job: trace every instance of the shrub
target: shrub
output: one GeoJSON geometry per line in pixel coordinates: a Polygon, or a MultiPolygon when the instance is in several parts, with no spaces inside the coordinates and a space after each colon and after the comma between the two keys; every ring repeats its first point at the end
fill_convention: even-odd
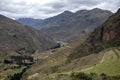
{"type": "Polygon", "coordinates": [[[78,73],[71,73],[71,76],[72,80],[92,80],[92,79],[91,75],[83,73],[84,72],[80,72],[78,73]]]}

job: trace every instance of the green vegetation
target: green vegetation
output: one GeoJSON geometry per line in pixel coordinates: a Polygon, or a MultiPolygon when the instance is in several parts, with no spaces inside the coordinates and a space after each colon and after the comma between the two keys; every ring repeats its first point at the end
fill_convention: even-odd
{"type": "Polygon", "coordinates": [[[12,76],[21,72],[25,67],[23,66],[21,66],[14,64],[9,65],[11,64],[0,64],[0,72],[1,70],[0,76],[0,80],[10,80],[12,76]]]}
{"type": "Polygon", "coordinates": [[[90,75],[83,73],[71,73],[71,76],[72,80],[92,80],[92,77],[90,75]]]}
{"type": "Polygon", "coordinates": [[[99,75],[95,73],[85,74],[87,73],[80,72],[78,73],[71,73],[71,76],[72,80],[120,80],[120,76],[107,76],[107,75],[103,73],[99,75]]]}
{"type": "Polygon", "coordinates": [[[5,55],[2,53],[0,53],[0,62],[3,62],[5,58],[5,55]]]}
{"type": "Polygon", "coordinates": [[[27,56],[7,56],[3,54],[0,54],[0,72],[1,70],[0,76],[0,80],[19,80],[21,76],[21,72],[25,69],[25,66],[23,66],[23,63],[21,64],[18,65],[14,63],[20,63],[22,61],[28,60],[25,62],[24,63],[24,64],[28,65],[27,62],[30,63],[28,62],[33,63],[33,57],[27,56]],[[18,60],[15,60],[16,59],[18,60]]]}
{"type": "Polygon", "coordinates": [[[110,49],[110,50],[105,52],[104,55],[104,56],[100,62],[91,68],[87,70],[84,71],[86,72],[93,72],[99,74],[104,73],[110,76],[119,75],[120,75],[120,52],[119,48],[112,48],[114,49],[110,49]]]}

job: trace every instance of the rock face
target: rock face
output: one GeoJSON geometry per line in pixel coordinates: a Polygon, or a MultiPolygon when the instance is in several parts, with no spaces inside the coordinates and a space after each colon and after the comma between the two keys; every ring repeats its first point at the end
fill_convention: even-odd
{"type": "Polygon", "coordinates": [[[9,54],[13,52],[16,52],[22,54],[29,53],[27,54],[33,53],[37,50],[40,51],[44,51],[53,47],[57,45],[56,44],[52,38],[51,38],[37,30],[34,29],[27,26],[25,26],[17,22],[2,15],[0,15],[0,53],[5,53],[9,54]]]}
{"type": "Polygon", "coordinates": [[[111,32],[107,32],[103,34],[103,36],[102,40],[104,41],[108,41],[115,38],[115,37],[117,33],[113,31],[109,31],[111,32]]]}
{"type": "Polygon", "coordinates": [[[70,58],[74,59],[82,56],[88,55],[93,53],[97,53],[102,50],[110,47],[119,47],[120,45],[120,9],[117,11],[118,12],[109,17],[107,21],[100,26],[92,32],[92,33],[83,44],[77,47],[69,57],[70,58]]]}

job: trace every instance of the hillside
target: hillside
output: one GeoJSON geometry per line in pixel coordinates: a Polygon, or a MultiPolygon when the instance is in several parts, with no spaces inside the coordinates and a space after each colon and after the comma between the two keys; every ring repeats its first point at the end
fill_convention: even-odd
{"type": "Polygon", "coordinates": [[[52,47],[55,47],[56,45],[56,44],[52,38],[51,38],[37,30],[34,29],[27,26],[25,26],[19,23],[14,20],[8,18],[2,15],[0,15],[0,53],[7,54],[16,53],[25,54],[30,53],[28,54],[33,53],[36,51],[40,52],[43,51],[44,51],[52,47]]]}
{"type": "Polygon", "coordinates": [[[72,41],[77,38],[81,37],[86,36],[94,30],[94,29],[105,21],[106,21],[109,16],[113,14],[109,11],[96,8],[95,9],[89,10],[82,10],[75,12],[77,13],[71,13],[73,12],[66,11],[58,15],[51,18],[53,20],[51,21],[42,27],[42,31],[44,31],[44,32],[49,34],[51,36],[56,40],[66,41],[70,42],[68,41],[72,41]]]}
{"type": "Polygon", "coordinates": [[[100,74],[104,73],[110,75],[111,76],[116,75],[120,75],[120,64],[119,66],[120,62],[120,48],[113,48],[106,50],[104,53],[104,55],[101,61],[100,61],[94,66],[86,70],[82,70],[88,72],[92,72],[100,74]]]}
{"type": "Polygon", "coordinates": [[[69,59],[74,59],[79,58],[83,56],[88,55],[92,53],[96,53],[100,52],[100,51],[110,47],[119,47],[120,45],[120,35],[119,37],[120,33],[120,26],[119,28],[120,24],[120,10],[118,10],[117,13],[116,13],[109,17],[107,21],[105,22],[100,26],[92,32],[92,33],[83,44],[77,47],[69,57],[69,59]]]}

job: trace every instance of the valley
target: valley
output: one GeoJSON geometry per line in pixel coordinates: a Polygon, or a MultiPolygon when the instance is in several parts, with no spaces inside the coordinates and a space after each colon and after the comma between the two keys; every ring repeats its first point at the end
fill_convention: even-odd
{"type": "MultiPolygon", "coordinates": [[[[116,12],[110,7],[106,8],[105,3],[101,5],[102,2],[97,4],[91,3],[92,5],[97,5],[92,8],[87,7],[84,10],[84,6],[79,9],[75,9],[74,0],[72,3],[68,0],[62,4],[53,0],[49,1],[43,0],[46,2],[41,2],[34,0],[29,1],[25,0],[24,3],[22,0],[14,1],[16,0],[11,0],[16,7],[15,9],[16,11],[12,10],[12,3],[8,5],[8,7],[4,6],[7,1],[0,1],[0,56],[0,80],[120,80],[120,9],[116,8],[116,12]],[[73,6],[74,5],[73,10],[71,6],[68,9],[68,5],[73,6]],[[19,11],[18,7],[23,7],[19,11]],[[3,12],[7,10],[7,11],[11,13],[3,12]],[[69,5],[65,3],[69,2],[69,5]],[[10,7],[10,10],[6,9],[10,7]],[[100,5],[105,7],[100,7],[100,5]]],[[[85,5],[86,2],[90,3],[92,0],[90,2],[86,0],[86,1],[82,3],[76,3],[85,5]]],[[[118,2],[113,4],[119,5],[115,4],[120,2],[118,2]]]]}
{"type": "Polygon", "coordinates": [[[91,35],[83,40],[83,42],[79,41],[78,42],[76,45],[77,46],[71,46],[73,47],[72,49],[70,44],[69,47],[69,49],[66,45],[67,48],[63,47],[63,49],[58,49],[58,51],[56,51],[51,55],[50,55],[45,59],[39,61],[35,64],[23,75],[22,80],[30,80],[28,79],[37,80],[47,80],[45,79],[55,80],[59,79],[60,80],[76,80],[74,79],[80,80],[81,77],[82,79],[84,75],[84,79],[82,80],[88,80],[86,78],[92,80],[95,78],[99,80],[102,80],[104,77],[109,80],[110,79],[118,80],[119,79],[120,71],[119,66],[120,68],[119,55],[119,33],[118,29],[120,28],[115,28],[120,24],[118,18],[120,18],[115,16],[119,16],[119,9],[117,13],[116,13],[110,17],[108,19],[105,23],[94,30],[91,35]],[[111,33],[108,33],[112,31],[116,30],[116,34],[113,34],[112,32],[112,37],[111,37],[111,33]],[[104,38],[104,37],[107,32],[109,36],[108,38],[110,39],[104,38]],[[30,77],[31,76],[35,74],[37,74],[36,76],[30,77]],[[115,20],[118,20],[118,22],[114,23],[115,20]],[[109,27],[110,25],[109,23],[113,24],[111,25],[113,26],[109,27]],[[62,51],[65,49],[67,51],[62,51]],[[115,24],[117,25],[114,25],[115,24]]]}

